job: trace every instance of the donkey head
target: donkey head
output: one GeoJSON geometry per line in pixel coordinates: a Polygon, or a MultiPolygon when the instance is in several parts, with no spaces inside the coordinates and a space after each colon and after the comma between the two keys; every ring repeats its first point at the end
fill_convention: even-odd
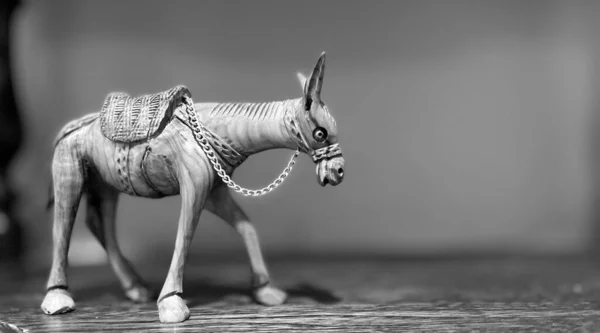
{"type": "Polygon", "coordinates": [[[321,186],[329,184],[334,186],[342,182],[344,175],[344,160],[338,142],[338,134],[335,120],[331,115],[327,107],[321,98],[321,94],[325,69],[325,53],[323,52],[309,78],[298,72],[298,78],[303,89],[303,96],[299,107],[296,111],[294,119],[290,122],[297,121],[297,126],[292,126],[292,133],[302,151],[311,155],[316,165],[316,172],[318,181],[321,186]]]}

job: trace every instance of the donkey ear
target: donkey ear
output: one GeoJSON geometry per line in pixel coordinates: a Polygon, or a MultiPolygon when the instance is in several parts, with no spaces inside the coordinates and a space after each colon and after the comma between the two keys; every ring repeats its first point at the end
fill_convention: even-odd
{"type": "Polygon", "coordinates": [[[303,90],[304,91],[306,87],[307,77],[303,74],[301,72],[297,72],[297,77],[300,83],[301,87],[303,90]]]}
{"type": "Polygon", "coordinates": [[[325,66],[325,61],[326,55],[324,51],[319,58],[315,67],[311,75],[305,88],[305,97],[312,102],[315,101],[320,101],[320,97],[323,81],[325,66]]]}
{"type": "Polygon", "coordinates": [[[323,82],[325,70],[326,54],[327,53],[323,52],[322,53],[319,59],[318,64],[320,64],[319,75],[318,83],[317,88],[317,93],[320,99],[323,82]]]}

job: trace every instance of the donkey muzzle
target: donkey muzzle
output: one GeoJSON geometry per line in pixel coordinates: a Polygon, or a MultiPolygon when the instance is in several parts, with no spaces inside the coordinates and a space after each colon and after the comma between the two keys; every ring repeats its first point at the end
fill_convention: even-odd
{"type": "Polygon", "coordinates": [[[328,159],[323,159],[318,162],[316,166],[316,171],[318,183],[322,186],[329,184],[333,186],[340,184],[344,178],[345,173],[344,168],[344,164],[345,162],[343,156],[339,156],[328,159]]]}

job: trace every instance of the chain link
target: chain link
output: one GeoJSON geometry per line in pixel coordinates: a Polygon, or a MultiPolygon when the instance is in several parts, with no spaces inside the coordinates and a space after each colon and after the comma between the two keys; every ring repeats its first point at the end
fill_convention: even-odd
{"type": "Polygon", "coordinates": [[[203,133],[202,126],[198,121],[196,116],[195,109],[192,99],[188,96],[184,96],[184,102],[186,106],[186,110],[190,124],[193,128],[193,133],[196,141],[203,150],[210,161],[214,169],[218,175],[226,185],[235,191],[245,196],[262,196],[272,191],[280,185],[281,185],[291,171],[300,153],[298,149],[294,153],[283,172],[270,184],[262,189],[254,190],[241,187],[230,178],[222,167],[212,147],[204,136],[203,133]]]}

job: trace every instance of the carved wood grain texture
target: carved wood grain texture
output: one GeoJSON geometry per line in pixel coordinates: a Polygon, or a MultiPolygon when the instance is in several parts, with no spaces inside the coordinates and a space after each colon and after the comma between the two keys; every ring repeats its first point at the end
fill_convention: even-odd
{"type": "MultiPolygon", "coordinates": [[[[600,270],[591,259],[563,259],[394,261],[341,261],[337,260],[317,261],[271,261],[271,273],[277,284],[290,292],[289,304],[270,308],[252,304],[249,292],[250,279],[246,263],[194,263],[190,265],[185,283],[187,301],[192,313],[190,320],[180,324],[160,324],[155,303],[139,305],[126,301],[108,266],[72,269],[69,275],[77,307],[75,312],[58,316],[42,315],[39,305],[44,293],[45,272],[28,273],[0,268],[0,320],[14,324],[30,332],[88,332],[105,331],[122,332],[133,331],[158,332],[381,332],[600,332],[600,270]]],[[[168,268],[168,262],[140,266],[141,272],[158,289],[168,268]]]]}

